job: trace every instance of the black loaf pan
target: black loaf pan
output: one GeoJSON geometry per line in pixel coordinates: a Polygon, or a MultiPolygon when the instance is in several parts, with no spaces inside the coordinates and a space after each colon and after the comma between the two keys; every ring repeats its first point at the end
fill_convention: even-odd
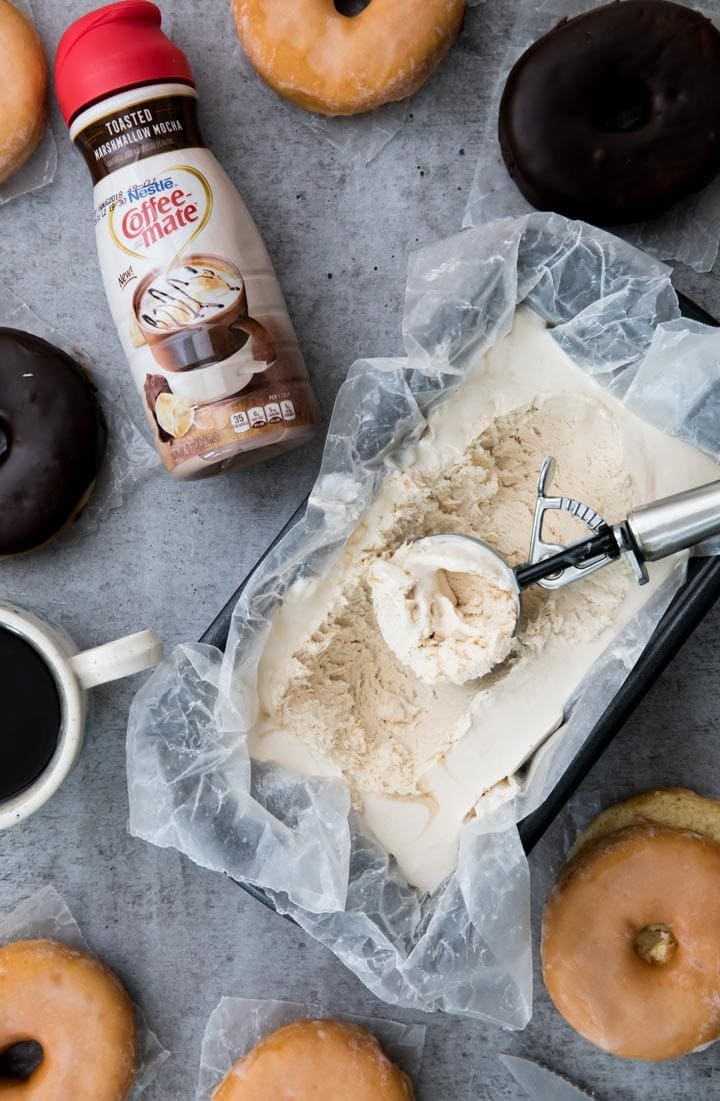
{"type": "MultiPolygon", "coordinates": [[[[642,700],[720,596],[720,556],[689,560],[687,579],[676,595],[636,664],[587,740],[542,806],[519,824],[519,830],[526,854],[532,850],[642,700]]],[[[233,610],[245,586],[259,565],[301,515],[305,507],[304,501],[199,640],[224,650],[227,639],[233,610]]],[[[678,294],[680,307],[684,317],[717,327],[720,323],[705,311],[683,295],[678,294]]],[[[273,909],[272,901],[260,890],[251,885],[240,884],[252,895],[273,909]]]]}

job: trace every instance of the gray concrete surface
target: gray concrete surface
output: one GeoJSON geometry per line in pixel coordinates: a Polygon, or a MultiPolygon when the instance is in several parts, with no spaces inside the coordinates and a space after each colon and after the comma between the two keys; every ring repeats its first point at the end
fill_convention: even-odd
{"type": "MultiPolygon", "coordinates": [[[[279,271],[325,414],[350,363],[358,356],[401,352],[400,323],[407,252],[458,229],[473,170],[487,94],[515,4],[487,4],[479,9],[441,73],[415,98],[404,130],[370,166],[354,169],[242,69],[225,0],[160,0],[196,72],[208,140],[250,203],[279,271]]],[[[379,1003],[323,948],[217,875],[201,870],[173,851],[159,851],[127,836],[124,737],[127,709],[137,682],[97,691],[85,751],[79,767],[55,799],[26,825],[0,835],[0,913],[49,882],[70,902],[95,950],[117,968],[172,1055],[147,1095],[149,1101],[184,1101],[194,1096],[201,1040],[208,1015],[223,994],[313,1000],[333,1010],[410,1018],[379,1003]]],[[[145,481],[92,537],[77,545],[59,544],[26,559],[1,563],[0,593],[34,606],[64,624],[84,646],[145,626],[154,626],[169,645],[196,638],[309,489],[321,457],[319,443],[244,474],[180,487],[159,472],[145,481]]],[[[99,369],[116,374],[135,413],[139,409],[102,292],[90,218],[90,180],[55,113],[60,160],[54,184],[0,209],[2,280],[89,354],[99,369]]],[[[604,1097],[624,1101],[713,1096],[720,1088],[717,1048],[670,1065],[651,1067],[611,1060],[579,1040],[555,1013],[538,979],[534,1019],[525,1033],[512,1035],[479,1023],[440,1017],[428,1020],[427,1046],[419,1086],[420,1101],[473,1101],[522,1097],[496,1059],[498,1049],[539,1056],[604,1097]]],[[[684,783],[718,796],[720,681],[719,611],[708,618],[587,781],[579,797],[607,799],[656,783],[684,783]]],[[[34,0],[40,30],[52,51],[65,24],[85,10],[87,0],[34,0]]],[[[720,316],[720,283],[679,269],[677,285],[720,316]]],[[[543,846],[533,858],[534,871],[542,873],[543,846]]]]}

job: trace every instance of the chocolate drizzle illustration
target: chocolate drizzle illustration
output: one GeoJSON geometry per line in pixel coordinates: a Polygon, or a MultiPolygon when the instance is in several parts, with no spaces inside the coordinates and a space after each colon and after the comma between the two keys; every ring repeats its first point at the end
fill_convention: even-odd
{"type": "Polygon", "coordinates": [[[186,264],[159,278],[147,288],[140,306],[140,318],[143,324],[152,328],[166,331],[208,320],[236,302],[242,292],[242,286],[232,284],[224,274],[209,267],[196,267],[186,264]],[[207,298],[198,297],[203,290],[207,298]]]}

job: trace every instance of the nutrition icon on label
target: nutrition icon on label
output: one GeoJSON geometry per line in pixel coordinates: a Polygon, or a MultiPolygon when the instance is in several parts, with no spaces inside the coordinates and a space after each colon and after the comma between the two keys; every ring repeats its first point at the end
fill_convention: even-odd
{"type": "Polygon", "coordinates": [[[236,434],[242,434],[252,428],[258,428],[270,424],[277,424],[283,421],[293,421],[296,417],[296,412],[294,404],[291,399],[285,399],[279,402],[270,402],[262,406],[257,406],[245,411],[234,412],[229,419],[236,434]]]}

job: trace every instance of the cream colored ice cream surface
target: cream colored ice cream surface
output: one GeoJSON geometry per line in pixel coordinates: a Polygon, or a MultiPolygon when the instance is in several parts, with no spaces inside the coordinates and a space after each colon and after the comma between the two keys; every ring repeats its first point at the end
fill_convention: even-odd
{"type": "Polygon", "coordinates": [[[508,657],[516,646],[514,638],[519,610],[518,588],[513,573],[486,544],[463,535],[438,534],[402,545],[389,559],[379,557],[369,565],[368,575],[376,621],[386,643],[401,663],[427,684],[452,683],[460,685],[484,676],[508,657]]]}
{"type": "MultiPolygon", "coordinates": [[[[701,452],[654,429],[623,406],[570,361],[535,315],[520,309],[511,332],[475,364],[464,381],[433,409],[422,437],[386,477],[376,497],[324,578],[299,581],[289,590],[275,616],[258,670],[259,717],[248,742],[252,758],[275,761],[301,774],[346,777],[369,830],[396,859],[407,880],[422,890],[432,890],[454,869],[462,823],[482,810],[482,797],[515,772],[562,722],[565,703],[606,647],[666,579],[676,560],[650,565],[650,584],[638,587],[625,562],[616,563],[563,590],[552,592],[536,586],[523,593],[521,621],[508,658],[485,677],[458,685],[449,678],[428,684],[390,650],[378,626],[370,586],[370,573],[412,540],[439,533],[463,533],[483,540],[513,567],[527,559],[540,468],[549,454],[558,461],[553,489],[589,504],[611,523],[621,520],[632,507],[720,476],[719,468],[701,452]]],[[[565,543],[588,534],[588,529],[567,514],[556,513],[545,524],[544,538],[565,543]]]]}

